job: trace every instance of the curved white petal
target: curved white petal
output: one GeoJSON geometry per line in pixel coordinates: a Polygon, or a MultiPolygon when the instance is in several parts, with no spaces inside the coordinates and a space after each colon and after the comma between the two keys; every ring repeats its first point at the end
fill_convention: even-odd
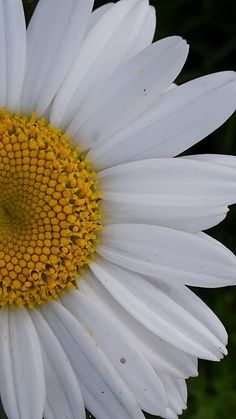
{"type": "Polygon", "coordinates": [[[171,376],[179,378],[184,378],[197,375],[197,359],[189,355],[166,342],[155,335],[128,313],[112,296],[93,274],[88,271],[78,282],[79,292],[85,294],[89,299],[93,301],[96,306],[101,307],[107,318],[112,319],[116,324],[118,323],[124,329],[128,335],[131,335],[135,345],[143,354],[148,361],[157,372],[163,372],[171,376]]]}
{"type": "MultiPolygon", "coordinates": [[[[156,12],[154,7],[150,6],[147,11],[142,26],[137,34],[134,39],[132,43],[131,55],[132,55],[143,49],[152,43],[156,27],[156,12]]],[[[87,34],[98,21],[115,3],[110,2],[94,10],[89,21],[87,29],[87,34]]]]}
{"type": "Polygon", "coordinates": [[[157,226],[138,224],[116,224],[104,227],[100,237],[100,244],[97,248],[97,252],[107,260],[131,270],[167,281],[195,286],[206,287],[217,287],[235,284],[235,280],[236,259],[232,252],[222,245],[215,241],[206,240],[201,236],[157,226]]]}
{"type": "Polygon", "coordinates": [[[139,32],[135,38],[132,44],[130,52],[132,56],[133,55],[144,49],[152,43],[154,37],[156,26],[156,13],[155,8],[151,6],[148,10],[145,17],[143,24],[139,32]]]}
{"type": "Polygon", "coordinates": [[[193,293],[189,292],[183,287],[168,286],[159,281],[154,285],[146,278],[99,259],[95,262],[91,262],[90,266],[93,272],[99,280],[115,299],[135,318],[152,332],[176,347],[197,357],[216,360],[222,358],[222,353],[226,353],[225,344],[227,341],[227,335],[222,325],[204,305],[201,300],[197,301],[193,293]],[[194,308],[191,307],[191,301],[193,301],[194,308]],[[211,324],[212,316],[215,324],[211,324]],[[200,310],[204,311],[199,315],[200,310]]]}
{"type": "Polygon", "coordinates": [[[130,391],[99,347],[75,317],[59,303],[56,302],[43,306],[41,311],[63,348],[80,382],[80,384],[86,407],[87,403],[86,394],[89,394],[102,404],[104,409],[109,415],[115,419],[143,419],[143,415],[135,399],[130,391]],[[86,392],[82,391],[85,387],[86,392]]]}
{"type": "Polygon", "coordinates": [[[130,46],[145,17],[148,6],[146,0],[133,0],[129,1],[118,1],[115,6],[109,8],[97,22],[89,32],[85,38],[82,45],[81,50],[58,94],[53,105],[51,113],[51,122],[55,125],[59,125],[66,126],[76,114],[76,120],[78,110],[89,98],[90,92],[96,91],[104,82],[124,60],[129,53],[130,46]]]}
{"type": "Polygon", "coordinates": [[[155,224],[194,232],[209,228],[223,219],[227,212],[227,206],[236,201],[236,171],[228,167],[211,163],[180,158],[170,159],[163,158],[138,161],[120,165],[101,171],[98,176],[102,192],[102,207],[105,212],[104,217],[105,223],[123,222],[155,224]]]}
{"type": "MultiPolygon", "coordinates": [[[[186,59],[188,51],[188,47],[186,43],[181,37],[173,37],[165,38],[151,45],[137,54],[115,72],[86,102],[81,108],[68,128],[68,133],[73,137],[75,142],[78,140],[82,148],[88,149],[99,141],[102,143],[112,135],[118,130],[142,113],[148,108],[178,75],[186,59]]],[[[95,159],[95,149],[90,157],[95,159]]]]}
{"type": "Polygon", "coordinates": [[[52,331],[38,310],[34,310],[30,313],[36,328],[42,348],[43,359],[45,370],[46,394],[46,403],[44,413],[45,419],[63,419],[67,418],[74,419],[82,419],[86,417],[85,413],[84,404],[78,381],[74,373],[67,357],[52,331]]]}
{"type": "Polygon", "coordinates": [[[125,202],[131,202],[141,204],[147,202],[147,205],[186,207],[194,208],[199,207],[228,205],[236,202],[236,171],[228,167],[211,163],[180,158],[170,159],[152,159],[138,161],[120,165],[102,171],[97,175],[101,186],[103,200],[111,200],[118,203],[125,202]]]}
{"type": "Polygon", "coordinates": [[[46,111],[63,81],[75,58],[78,53],[87,25],[93,5],[93,0],[40,0],[31,20],[27,32],[28,41],[27,50],[27,74],[24,87],[22,108],[24,112],[32,112],[32,108],[40,116],[46,111]]]}
{"type": "Polygon", "coordinates": [[[226,216],[229,210],[226,206],[222,207],[212,207],[194,208],[170,206],[172,207],[151,205],[145,200],[142,204],[138,203],[128,202],[124,198],[123,202],[113,202],[113,200],[107,200],[101,201],[100,207],[102,215],[102,224],[104,225],[126,223],[135,223],[157,225],[193,233],[208,229],[220,223],[226,216]]]}
{"type": "Polygon", "coordinates": [[[90,30],[95,26],[99,19],[101,19],[104,14],[113,6],[114,6],[114,3],[111,2],[99,7],[93,11],[90,18],[88,22],[87,28],[85,36],[87,36],[90,30]]]}
{"type": "Polygon", "coordinates": [[[14,309],[5,308],[1,310],[0,317],[1,342],[0,347],[0,367],[1,371],[0,378],[0,386],[2,402],[7,415],[9,419],[42,419],[45,401],[45,391],[44,370],[39,341],[33,324],[29,314],[24,308],[14,309]]]}
{"type": "Polygon", "coordinates": [[[178,415],[176,415],[169,407],[166,412],[165,416],[163,416],[163,418],[168,419],[178,419],[178,415]]]}
{"type": "MultiPolygon", "coordinates": [[[[90,36],[91,45],[86,45],[87,50],[90,46],[92,49],[94,44],[98,45],[98,39],[102,39],[100,45],[102,49],[99,55],[99,50],[97,47],[97,53],[90,54],[94,61],[90,63],[90,67],[87,71],[74,94],[66,110],[64,121],[71,122],[72,118],[76,115],[76,122],[78,112],[81,106],[88,101],[90,96],[95,94],[96,90],[100,88],[103,84],[116,70],[124,62],[128,60],[133,53],[133,42],[143,25],[146,16],[146,12],[149,8],[146,0],[142,0],[138,2],[136,2],[132,10],[124,16],[119,25],[117,25],[117,19],[121,13],[115,13],[113,25],[110,23],[111,18],[106,15],[103,20],[107,17],[107,22],[100,22],[100,34],[96,26],[90,36]],[[108,31],[104,32],[104,27],[111,27],[110,38],[108,31]]],[[[83,63],[81,60],[80,67],[76,74],[75,84],[79,82],[78,74],[82,70],[83,63]]],[[[118,1],[113,12],[121,12],[117,8],[121,6],[118,1]]],[[[124,5],[131,7],[127,1],[124,5]]]]}
{"type": "MultiPolygon", "coordinates": [[[[160,97],[155,106],[153,106],[144,113],[114,135],[107,141],[98,145],[90,154],[90,158],[97,169],[101,169],[121,163],[142,159],[160,157],[172,157],[182,152],[208,135],[225,122],[235,110],[236,100],[236,78],[235,73],[230,71],[213,74],[196,79],[168,91],[160,97]]],[[[81,137],[84,133],[81,129],[81,137]]]]}
{"type": "MultiPolygon", "coordinates": [[[[73,133],[73,123],[77,128],[78,120],[78,113],[81,107],[86,106],[86,101],[90,101],[90,97],[96,95],[96,90],[99,90],[105,81],[126,61],[150,44],[150,32],[154,33],[155,27],[155,14],[151,13],[152,21],[149,16],[153,8],[149,7],[146,0],[140,0],[133,8],[122,21],[118,28],[113,24],[111,27],[113,31],[112,35],[100,54],[83,79],[73,96],[66,110],[67,120],[68,121],[75,117],[75,121],[70,124],[69,132],[72,137],[73,133]],[[149,24],[148,30],[145,26],[149,24]]],[[[103,27],[107,26],[105,22],[101,28],[101,38],[104,38],[104,32],[103,27]]],[[[99,38],[94,27],[94,38],[99,38]]],[[[78,81],[78,76],[76,76],[76,84],[78,81]]],[[[92,39],[92,45],[96,42],[92,39]]],[[[65,122],[65,117],[63,121],[65,122]]]]}
{"type": "MultiPolygon", "coordinates": [[[[178,415],[182,414],[182,412],[187,406],[186,407],[187,399],[187,389],[186,385],[185,380],[173,379],[173,378],[163,374],[160,375],[161,378],[165,388],[168,395],[168,397],[169,407],[171,411],[178,415]]],[[[170,418],[169,417],[168,413],[167,416],[163,416],[168,418],[170,418]]]]}
{"type": "MultiPolygon", "coordinates": [[[[85,387],[83,387],[83,392],[84,398],[86,401],[86,406],[89,412],[97,419],[111,419],[110,412],[106,410],[106,406],[104,406],[103,402],[99,400],[85,387]]],[[[144,417],[143,415],[143,419],[145,419],[144,417]]]]}
{"type": "Polygon", "coordinates": [[[201,155],[193,155],[183,156],[182,159],[187,159],[192,160],[206,162],[221,165],[232,168],[236,169],[236,156],[231,155],[215,154],[203,154],[201,155]]]}
{"type": "Polygon", "coordinates": [[[22,2],[21,0],[14,0],[8,1],[0,0],[0,48],[1,60],[0,83],[0,109],[2,106],[6,106],[12,111],[19,111],[19,109],[21,98],[23,81],[25,72],[26,50],[26,30],[24,14],[22,2]]]}
{"type": "Polygon", "coordinates": [[[118,321],[113,321],[116,319],[107,316],[102,304],[99,306],[89,298],[79,291],[66,294],[62,297],[62,302],[68,309],[84,326],[102,349],[133,393],[137,401],[142,409],[156,415],[163,413],[165,410],[163,407],[167,406],[167,396],[163,390],[163,386],[159,378],[145,358],[136,346],[131,334],[127,333],[126,329],[120,325],[118,321]]]}

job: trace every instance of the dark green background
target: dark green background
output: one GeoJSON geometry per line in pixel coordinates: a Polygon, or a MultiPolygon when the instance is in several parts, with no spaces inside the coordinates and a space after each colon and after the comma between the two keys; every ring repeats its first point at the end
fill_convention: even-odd
{"type": "MultiPolygon", "coordinates": [[[[158,23],[158,29],[156,39],[171,35],[180,35],[187,39],[190,46],[189,58],[183,71],[177,82],[182,83],[193,78],[206,74],[222,70],[235,69],[236,45],[236,33],[234,0],[160,0],[150,2],[157,7],[158,23]]],[[[229,356],[221,363],[200,362],[199,371],[199,377],[188,381],[189,395],[187,412],[183,415],[183,419],[231,419],[236,417],[236,375],[235,371],[236,359],[236,322],[235,318],[236,304],[235,300],[236,294],[236,289],[230,288],[213,290],[196,289],[197,293],[201,296],[223,321],[229,333],[229,356]]],[[[236,154],[236,116],[233,116],[225,125],[210,136],[200,144],[194,147],[190,152],[201,153],[206,152],[236,154]]],[[[236,208],[232,208],[226,220],[209,232],[236,253],[236,241],[235,237],[236,225],[236,208]]],[[[37,2],[33,0],[24,0],[27,21],[31,15],[37,2]]],[[[107,2],[105,1],[95,1],[95,8],[107,2]]],[[[0,412],[0,419],[6,418],[4,414],[0,412]]]]}

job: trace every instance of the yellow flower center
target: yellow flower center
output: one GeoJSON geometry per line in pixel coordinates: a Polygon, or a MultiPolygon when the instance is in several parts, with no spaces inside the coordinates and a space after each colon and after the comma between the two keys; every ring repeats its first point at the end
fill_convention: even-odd
{"type": "Polygon", "coordinates": [[[100,229],[99,196],[95,174],[91,169],[86,157],[82,155],[78,149],[73,147],[67,136],[58,129],[46,124],[44,119],[36,119],[35,113],[29,117],[20,115],[16,113],[11,114],[4,108],[0,113],[0,307],[12,304],[18,306],[25,305],[29,307],[55,299],[67,288],[76,288],[77,279],[81,269],[84,265],[88,264],[93,253],[96,240],[96,234],[100,229]]]}

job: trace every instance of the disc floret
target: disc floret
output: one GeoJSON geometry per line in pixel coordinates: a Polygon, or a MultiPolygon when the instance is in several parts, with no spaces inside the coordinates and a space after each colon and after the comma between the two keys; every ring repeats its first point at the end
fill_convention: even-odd
{"type": "Polygon", "coordinates": [[[43,118],[37,119],[35,113],[30,116],[21,116],[16,113],[11,114],[4,108],[0,113],[0,306],[13,305],[31,307],[54,299],[67,288],[76,288],[77,279],[82,267],[88,264],[92,256],[97,238],[97,233],[101,228],[99,206],[100,195],[97,186],[96,176],[85,155],[81,154],[78,148],[73,147],[66,134],[46,123],[43,118]]]}

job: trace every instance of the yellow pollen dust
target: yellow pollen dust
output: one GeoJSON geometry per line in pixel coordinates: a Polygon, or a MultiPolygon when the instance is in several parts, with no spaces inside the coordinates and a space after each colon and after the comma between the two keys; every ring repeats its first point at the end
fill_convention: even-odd
{"type": "Polygon", "coordinates": [[[92,256],[96,242],[97,233],[101,228],[99,206],[99,196],[95,174],[92,170],[86,158],[78,149],[73,147],[67,136],[58,129],[46,124],[44,119],[36,119],[35,113],[29,117],[20,115],[16,113],[11,114],[3,108],[0,112],[0,308],[9,305],[21,306],[25,305],[30,308],[37,304],[41,304],[55,299],[68,288],[76,288],[76,282],[81,269],[84,265],[88,264],[92,256]]]}

